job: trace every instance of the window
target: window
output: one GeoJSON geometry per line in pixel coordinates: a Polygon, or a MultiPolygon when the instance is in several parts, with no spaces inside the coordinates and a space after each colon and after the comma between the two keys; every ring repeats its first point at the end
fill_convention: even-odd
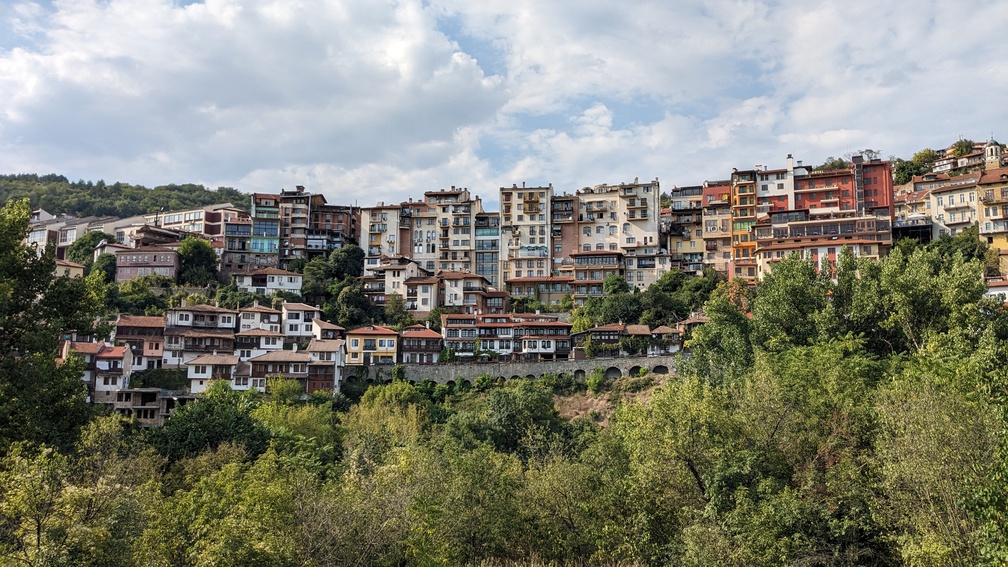
{"type": "Polygon", "coordinates": [[[206,374],[206,369],[208,368],[204,365],[198,365],[194,366],[194,373],[197,374],[206,374]]]}

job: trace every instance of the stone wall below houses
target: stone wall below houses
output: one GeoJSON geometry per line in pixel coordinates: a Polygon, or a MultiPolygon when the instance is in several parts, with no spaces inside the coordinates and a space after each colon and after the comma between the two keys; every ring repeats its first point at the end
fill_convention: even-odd
{"type": "MultiPolygon", "coordinates": [[[[427,380],[442,384],[459,384],[465,381],[473,382],[479,375],[488,374],[494,379],[540,378],[546,374],[563,374],[573,376],[577,379],[584,379],[596,368],[601,368],[609,379],[636,375],[643,369],[658,374],[667,374],[675,371],[675,355],[652,357],[597,358],[584,360],[568,360],[533,362],[515,362],[421,365],[403,365],[404,378],[412,383],[427,380]]],[[[390,381],[393,366],[373,366],[369,367],[347,366],[344,373],[348,382],[359,380],[370,383],[390,381]]]]}

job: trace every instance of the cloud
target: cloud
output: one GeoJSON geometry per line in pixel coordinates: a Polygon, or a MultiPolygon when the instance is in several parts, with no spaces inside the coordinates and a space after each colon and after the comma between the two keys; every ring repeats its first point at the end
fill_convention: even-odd
{"type": "Polygon", "coordinates": [[[1008,69],[996,52],[1008,6],[1000,0],[969,0],[960,3],[914,0],[862,3],[732,0],[724,2],[566,2],[537,0],[259,1],[219,0],[182,4],[168,0],[61,0],[51,3],[21,2],[0,7],[0,168],[13,172],[34,171],[147,184],[194,181],[260,192],[303,184],[336,200],[395,201],[448,185],[466,186],[494,203],[498,187],[524,181],[570,190],[597,183],[659,177],[667,185],[688,185],[725,177],[733,166],[781,165],[787,152],[810,163],[865,146],[906,157],[921,148],[945,146],[960,135],[978,138],[1000,131],[1008,115],[1000,95],[1008,89],[1008,69]]]}

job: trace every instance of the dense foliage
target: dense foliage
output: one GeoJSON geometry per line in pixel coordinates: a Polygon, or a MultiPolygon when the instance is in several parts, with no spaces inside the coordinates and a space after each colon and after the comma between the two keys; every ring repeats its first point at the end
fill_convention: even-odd
{"type": "Polygon", "coordinates": [[[80,322],[60,316],[83,307],[89,282],[50,281],[52,256],[29,257],[17,243],[27,204],[0,213],[0,345],[3,411],[23,421],[0,423],[0,555],[3,563],[36,565],[375,565],[488,564],[765,565],[1003,565],[1008,559],[1008,312],[983,296],[983,260],[965,257],[955,241],[928,247],[903,245],[882,261],[856,258],[844,250],[833,271],[794,257],[784,260],[758,288],[669,275],[666,306],[608,281],[614,296],[627,296],[657,314],[683,314],[701,294],[710,323],[696,329],[677,374],[649,392],[638,391],[656,377],[605,381],[601,369],[582,382],[567,375],[494,384],[489,376],[473,376],[458,387],[400,382],[369,388],[352,403],[341,395],[301,397],[297,384],[280,381],[263,397],[218,386],[183,408],[162,428],[141,432],[116,416],[91,419],[76,411],[35,416],[36,402],[18,393],[25,386],[80,409],[80,392],[69,387],[80,367],[52,365],[58,328],[80,322]],[[557,405],[574,398],[587,402],[619,401],[612,412],[587,419],[563,418],[557,405]],[[41,327],[18,315],[24,309],[44,323],[41,327]]]}
{"type": "Polygon", "coordinates": [[[79,180],[72,183],[63,175],[14,174],[10,175],[0,175],[0,205],[22,199],[29,199],[32,209],[41,208],[52,214],[65,213],[80,217],[87,216],[113,216],[122,218],[161,211],[185,210],[214,204],[231,202],[236,207],[248,209],[250,196],[231,188],[222,186],[213,191],[201,185],[189,184],[172,184],[159,186],[152,189],[120,182],[108,184],[101,180],[97,182],[79,180]]]}

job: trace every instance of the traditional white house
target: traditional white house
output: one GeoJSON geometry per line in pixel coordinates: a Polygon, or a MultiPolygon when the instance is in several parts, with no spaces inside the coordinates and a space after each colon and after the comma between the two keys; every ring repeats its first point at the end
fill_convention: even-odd
{"type": "Polygon", "coordinates": [[[313,329],[312,320],[321,317],[322,312],[320,308],[311,306],[303,303],[289,302],[284,302],[282,306],[282,314],[283,326],[281,331],[288,340],[294,342],[298,342],[313,337],[313,329]]]}
{"type": "Polygon", "coordinates": [[[300,295],[304,276],[298,273],[271,267],[265,267],[234,276],[236,286],[241,290],[262,295],[272,295],[278,291],[288,292],[300,295]]]}
{"type": "Polygon", "coordinates": [[[262,329],[277,333],[281,333],[282,317],[282,311],[263,306],[256,303],[254,305],[245,307],[239,307],[238,312],[238,332],[247,331],[253,329],[262,329]]]}
{"type": "Polygon", "coordinates": [[[193,359],[204,354],[216,352],[234,352],[235,335],[234,331],[237,321],[237,312],[210,305],[183,305],[179,307],[166,309],[167,324],[164,332],[165,340],[163,366],[183,366],[193,359]]]}
{"type": "Polygon", "coordinates": [[[220,354],[214,353],[200,356],[190,361],[187,368],[187,374],[190,384],[190,392],[195,394],[205,392],[211,380],[225,380],[234,385],[235,371],[239,361],[239,357],[232,354],[220,354]]]}
{"type": "Polygon", "coordinates": [[[251,329],[239,332],[235,336],[235,350],[240,360],[246,361],[270,352],[282,350],[284,345],[283,335],[281,333],[262,329],[251,329]]]}
{"type": "Polygon", "coordinates": [[[115,402],[116,392],[128,387],[133,365],[133,355],[131,349],[126,346],[113,346],[104,344],[95,357],[95,381],[93,403],[111,404],[115,402]]]}
{"type": "Polygon", "coordinates": [[[322,390],[329,391],[339,391],[343,379],[343,375],[346,362],[346,342],[342,339],[335,339],[325,340],[313,339],[306,349],[310,356],[306,393],[322,390]]]}

